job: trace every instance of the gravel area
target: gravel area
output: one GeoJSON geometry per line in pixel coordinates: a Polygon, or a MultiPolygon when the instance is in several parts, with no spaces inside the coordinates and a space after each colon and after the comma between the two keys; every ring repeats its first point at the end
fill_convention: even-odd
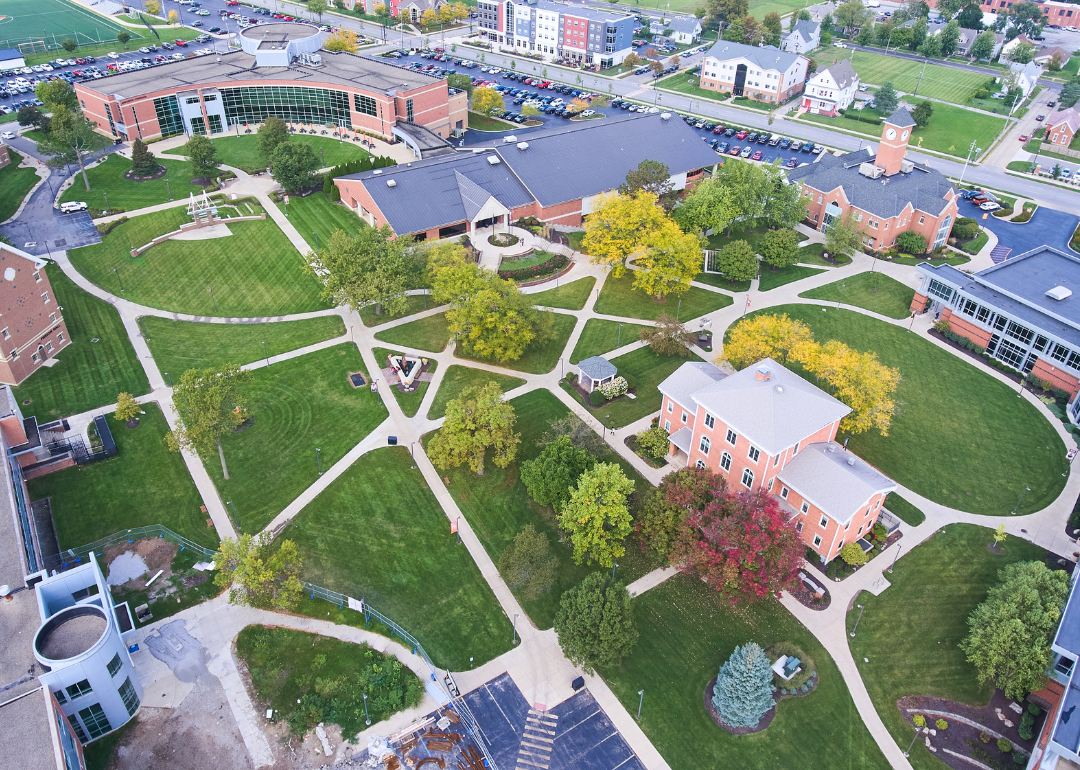
{"type": "Polygon", "coordinates": [[[70,617],[55,627],[42,644],[40,651],[44,656],[53,660],[65,660],[76,656],[91,648],[102,636],[108,626],[105,618],[95,613],[70,617]]]}

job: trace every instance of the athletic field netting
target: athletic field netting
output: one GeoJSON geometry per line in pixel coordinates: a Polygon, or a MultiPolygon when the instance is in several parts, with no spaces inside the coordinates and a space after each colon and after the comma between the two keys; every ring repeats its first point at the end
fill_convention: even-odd
{"type": "Polygon", "coordinates": [[[0,5],[0,49],[11,48],[20,50],[25,54],[61,48],[61,43],[68,38],[75,40],[80,46],[115,41],[117,33],[125,29],[130,33],[133,40],[144,37],[136,28],[126,28],[75,3],[67,0],[1,0],[0,5]]]}

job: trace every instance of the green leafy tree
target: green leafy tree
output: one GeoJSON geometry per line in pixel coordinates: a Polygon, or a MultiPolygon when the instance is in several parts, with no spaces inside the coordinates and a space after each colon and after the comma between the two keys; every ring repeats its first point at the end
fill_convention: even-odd
{"type": "Polygon", "coordinates": [[[1036,46],[1031,43],[1022,41],[1015,45],[1008,55],[1010,61],[1020,64],[1026,64],[1032,61],[1037,52],[1036,46]]]}
{"type": "Polygon", "coordinates": [[[983,13],[978,3],[967,3],[955,19],[960,27],[966,29],[970,29],[978,32],[983,30],[983,13]]]}
{"type": "Polygon", "coordinates": [[[746,281],[751,280],[757,276],[759,264],[753,249],[746,240],[736,240],[725,246],[721,251],[717,259],[717,266],[728,281],[746,281]]]}
{"type": "Polygon", "coordinates": [[[224,479],[230,479],[221,442],[221,435],[238,427],[248,418],[247,405],[249,399],[246,390],[252,379],[252,372],[243,370],[237,365],[227,365],[221,368],[208,368],[201,371],[190,369],[183,373],[173,388],[173,404],[177,419],[176,427],[164,438],[170,451],[190,450],[202,457],[210,456],[216,447],[219,456],[224,479]]]}
{"type": "Polygon", "coordinates": [[[320,163],[311,146],[303,142],[288,142],[280,145],[275,149],[271,159],[270,172],[273,179],[287,192],[299,192],[315,183],[314,172],[320,167],[320,163]]]}
{"type": "Polygon", "coordinates": [[[217,174],[219,162],[216,156],[216,147],[212,141],[204,135],[194,134],[185,145],[184,152],[189,158],[198,175],[209,177],[217,174]]]}
{"type": "Polygon", "coordinates": [[[942,41],[940,35],[934,35],[926,38],[918,48],[918,52],[922,55],[929,58],[940,58],[942,55],[942,41]]]}
{"type": "Polygon", "coordinates": [[[528,524],[515,536],[513,541],[501,554],[498,563],[499,572],[511,590],[518,592],[526,599],[535,600],[549,592],[557,576],[558,560],[551,551],[550,545],[546,534],[538,532],[532,524],[528,524]]]}
{"type": "Polygon", "coordinates": [[[155,156],[141,139],[136,138],[132,144],[131,173],[137,177],[149,177],[158,173],[160,169],[160,165],[157,161],[155,156]]]}
{"type": "Polygon", "coordinates": [[[763,261],[768,265],[774,268],[785,268],[795,264],[798,259],[798,251],[801,238],[795,230],[785,229],[767,231],[759,246],[763,261]]]}
{"type": "Polygon", "coordinates": [[[73,52],[77,49],[78,45],[76,41],[70,38],[65,38],[61,43],[62,48],[69,53],[73,52]]]}
{"type": "Polygon", "coordinates": [[[628,498],[634,489],[634,484],[616,463],[599,463],[579,477],[577,485],[558,518],[560,528],[568,534],[573,546],[575,564],[585,561],[591,565],[594,561],[605,567],[612,567],[615,559],[626,553],[622,542],[631,531],[632,518],[628,506],[628,498]]]}
{"type": "Polygon", "coordinates": [[[307,10],[312,14],[316,16],[321,23],[323,14],[328,10],[329,6],[327,0],[307,0],[307,10]]]}
{"type": "Polygon", "coordinates": [[[674,203],[673,188],[669,167],[661,162],[653,160],[642,160],[635,169],[631,169],[627,174],[624,183],[619,186],[618,191],[620,195],[629,196],[643,191],[654,195],[665,209],[669,211],[674,203]]]}
{"type": "Polygon", "coordinates": [[[987,30],[978,35],[978,36],[972,45],[969,52],[971,58],[978,60],[988,60],[992,58],[996,44],[996,37],[993,30],[987,30]]]}
{"type": "MultiPolygon", "coordinates": [[[[853,40],[859,45],[866,46],[873,44],[875,40],[875,30],[869,25],[863,25],[853,40]]],[[[880,30],[880,26],[876,29],[880,30]]]]}
{"type": "Polygon", "coordinates": [[[896,110],[899,102],[899,97],[891,81],[885,81],[874,95],[874,100],[879,110],[888,115],[896,110]]]}
{"type": "Polygon", "coordinates": [[[131,39],[131,34],[123,30],[116,34],[117,41],[126,48],[128,43],[131,39]]]}
{"type": "Polygon", "coordinates": [[[309,252],[306,258],[308,273],[319,276],[323,283],[323,296],[337,305],[348,305],[358,312],[363,307],[373,303],[376,316],[386,311],[393,315],[404,313],[408,303],[405,292],[409,288],[410,272],[408,251],[415,245],[410,237],[395,238],[389,226],[378,228],[362,225],[352,237],[342,230],[335,230],[319,252],[309,252]]]}
{"type": "Polygon", "coordinates": [[[782,33],[782,23],[779,15],[776,11],[772,11],[764,16],[762,23],[766,45],[771,45],[775,47],[779,47],[781,43],[782,33]]]}
{"type": "Polygon", "coordinates": [[[643,291],[662,301],[668,294],[681,294],[688,290],[693,279],[702,270],[703,260],[700,236],[684,233],[672,220],[666,220],[663,226],[648,239],[646,251],[635,260],[638,270],[634,271],[634,288],[643,291]]]}
{"type": "MultiPolygon", "coordinates": [[[[731,204],[735,212],[735,219],[745,223],[750,223],[769,216],[769,198],[776,192],[774,188],[778,181],[779,171],[775,177],[771,167],[765,167],[745,161],[732,160],[724,163],[716,173],[716,179],[732,192],[731,204]]],[[[795,189],[795,194],[801,194],[799,190],[795,189]]],[[[789,185],[792,189],[798,185],[789,185]]]]}
{"type": "Polygon", "coordinates": [[[117,421],[126,423],[136,419],[142,412],[141,406],[130,393],[124,392],[118,393],[116,410],[114,412],[114,417],[117,421]]]}
{"type": "Polygon", "coordinates": [[[850,210],[841,217],[836,217],[826,229],[825,248],[834,257],[840,255],[850,257],[857,253],[861,252],[863,244],[863,235],[859,224],[850,210]]]}
{"type": "Polygon", "coordinates": [[[911,113],[912,118],[919,127],[925,127],[929,122],[933,112],[933,108],[930,101],[924,101],[919,103],[911,113]]]}
{"type": "Polygon", "coordinates": [[[70,83],[62,79],[57,79],[50,81],[41,81],[35,88],[35,94],[44,104],[47,111],[51,112],[62,107],[75,112],[79,107],[78,99],[70,83]]]}
{"type": "Polygon", "coordinates": [[[520,477],[531,497],[541,505],[550,505],[558,515],[570,499],[573,488],[582,474],[595,466],[595,458],[585,450],[575,447],[568,436],[564,435],[549,443],[535,459],[521,463],[520,477]]]}
{"type": "Polygon", "coordinates": [[[1023,34],[1032,37],[1040,34],[1045,23],[1046,18],[1043,11],[1043,6],[1034,2],[1014,2],[1009,8],[1009,14],[1015,28],[1023,34]]]}
{"type": "Polygon", "coordinates": [[[954,19],[949,21],[939,35],[941,48],[940,55],[946,58],[952,56],[955,52],[959,43],[961,25],[954,19]]]}
{"type": "Polygon", "coordinates": [[[653,352],[659,355],[687,357],[691,355],[690,347],[695,341],[693,333],[689,332],[676,318],[665,312],[658,317],[654,326],[642,328],[638,337],[644,342],[649,345],[653,352]]]}
{"type": "Polygon", "coordinates": [[[79,111],[57,106],[52,112],[47,139],[37,142],[37,148],[40,153],[53,156],[52,164],[65,165],[69,163],[78,163],[86,191],[91,190],[82,155],[96,146],[101,138],[94,131],[95,124],[87,120],[79,111]]]}
{"type": "Polygon", "coordinates": [[[774,707],[771,664],[769,659],[759,645],[751,642],[743,646],[737,646],[727,661],[721,666],[713,689],[712,704],[725,724],[734,728],[756,728],[764,716],[774,707]]]}
{"type": "Polygon", "coordinates": [[[1060,94],[1060,102],[1063,107],[1072,107],[1080,98],[1080,82],[1071,82],[1062,87],[1060,94]]]}
{"type": "Polygon", "coordinates": [[[845,34],[850,33],[851,30],[862,27],[868,16],[868,11],[860,0],[849,0],[837,8],[834,19],[835,24],[839,24],[843,29],[845,34]]]}
{"type": "Polygon", "coordinates": [[[638,534],[643,548],[666,564],[678,534],[690,513],[719,505],[726,499],[726,481],[725,477],[706,468],[686,467],[666,475],[658,488],[650,488],[645,492],[640,513],[635,519],[634,529],[638,534]]]}
{"type": "Polygon", "coordinates": [[[561,417],[551,420],[548,424],[548,429],[537,442],[538,446],[543,447],[555,441],[562,436],[566,436],[576,448],[582,449],[594,457],[601,458],[605,456],[609,450],[607,444],[600,435],[574,414],[569,413],[561,417]]]}
{"type": "Polygon", "coordinates": [[[638,637],[634,624],[630,597],[625,586],[612,580],[605,572],[592,572],[581,583],[563,594],[553,626],[564,654],[573,664],[591,675],[596,669],[616,667],[632,649],[638,637]]]}
{"type": "Polygon", "coordinates": [[[839,555],[846,564],[854,566],[859,566],[868,562],[870,558],[856,542],[851,542],[844,545],[841,550],[839,555]]]}
{"type": "Polygon", "coordinates": [[[465,92],[471,96],[475,88],[475,85],[470,77],[464,74],[455,72],[450,74],[447,79],[449,87],[465,92]]]}
{"type": "Polygon", "coordinates": [[[686,233],[704,234],[710,231],[721,232],[730,226],[738,214],[738,207],[735,201],[736,192],[717,178],[709,178],[697,185],[673,211],[673,218],[686,233]]]}
{"type": "Polygon", "coordinates": [[[17,121],[20,126],[36,126],[40,125],[45,116],[39,108],[35,105],[25,105],[20,107],[17,113],[17,121]]]}
{"type": "Polygon", "coordinates": [[[472,93],[471,102],[471,108],[473,112],[485,116],[490,116],[505,110],[504,100],[500,92],[491,87],[476,88],[472,93]]]}
{"type": "Polygon", "coordinates": [[[264,532],[257,539],[247,533],[238,539],[226,538],[221,542],[220,549],[214,556],[216,586],[222,589],[230,588],[230,603],[281,611],[293,610],[302,596],[303,584],[299,577],[302,561],[294,542],[286,539],[275,546],[270,535],[264,532]]]}
{"type": "Polygon", "coordinates": [[[925,253],[927,249],[927,242],[925,237],[918,233],[913,231],[907,231],[900,233],[897,237],[897,248],[902,252],[913,255],[917,255],[925,253]]]}
{"type": "Polygon", "coordinates": [[[918,50],[927,38],[929,25],[926,17],[919,17],[911,29],[911,40],[909,45],[912,50],[918,50]]]}
{"type": "Polygon", "coordinates": [[[670,446],[669,434],[661,425],[657,424],[634,435],[638,445],[645,454],[652,459],[658,461],[663,460],[666,456],[670,446]]]}
{"type": "Polygon", "coordinates": [[[284,121],[276,117],[267,117],[256,133],[256,147],[259,154],[268,165],[273,157],[275,151],[280,145],[288,142],[290,138],[288,127],[284,121]]]}
{"type": "Polygon", "coordinates": [[[469,467],[480,476],[484,474],[485,455],[488,449],[494,449],[494,462],[497,467],[506,468],[515,458],[520,437],[514,430],[516,416],[513,406],[505,402],[497,383],[489,382],[485,386],[467,388],[456,398],[448,402],[443,426],[437,431],[428,444],[427,453],[436,467],[442,470],[468,463],[469,467]]]}
{"type": "Polygon", "coordinates": [[[1062,570],[1051,570],[1041,562],[1022,562],[1009,565],[998,572],[999,583],[991,588],[985,601],[974,610],[968,619],[969,633],[960,645],[970,663],[975,664],[981,683],[989,682],[1005,691],[1006,698],[1021,700],[1027,693],[1039,689],[1045,681],[1045,671],[1052,658],[1050,645],[1070,589],[1069,576],[1062,570]]]}

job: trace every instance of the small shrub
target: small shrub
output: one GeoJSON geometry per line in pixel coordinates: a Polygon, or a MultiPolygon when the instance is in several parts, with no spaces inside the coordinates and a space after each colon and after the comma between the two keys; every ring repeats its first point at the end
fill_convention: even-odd
{"type": "Polygon", "coordinates": [[[882,542],[886,540],[888,536],[887,529],[881,524],[879,523],[874,525],[872,531],[874,539],[882,542]]]}
{"type": "Polygon", "coordinates": [[[788,695],[788,691],[786,688],[782,688],[781,691],[781,695],[785,696],[788,695]]]}
{"type": "Polygon", "coordinates": [[[626,379],[620,376],[616,376],[613,380],[600,386],[599,390],[607,400],[613,399],[626,393],[628,389],[628,385],[626,379]]]}
{"type": "Polygon", "coordinates": [[[1000,752],[1004,754],[1008,754],[1012,753],[1013,749],[1011,742],[1003,738],[1002,739],[998,739],[996,744],[1000,752]]]}
{"type": "Polygon", "coordinates": [[[1026,765],[1028,758],[1023,752],[1019,751],[1015,751],[1012,755],[1012,760],[1014,764],[1022,766],[1026,765]]]}
{"type": "Polygon", "coordinates": [[[116,227],[128,221],[127,216],[123,216],[110,222],[97,224],[96,228],[101,235],[104,236],[110,232],[116,227]]]}
{"type": "Polygon", "coordinates": [[[1036,718],[1029,713],[1024,713],[1021,720],[1021,724],[1029,727],[1033,726],[1036,718]]]}
{"type": "Polygon", "coordinates": [[[1013,223],[1024,223],[1029,221],[1032,217],[1033,211],[1029,209],[1025,209],[1022,213],[1013,218],[1013,223]]]}
{"type": "Polygon", "coordinates": [[[938,718],[935,723],[937,729],[943,731],[947,729],[949,725],[947,721],[942,718],[938,718]]]}
{"type": "Polygon", "coordinates": [[[917,714],[913,716],[913,723],[916,727],[920,729],[926,726],[926,719],[923,715],[917,714]]]}
{"type": "Polygon", "coordinates": [[[992,740],[992,736],[985,731],[981,731],[979,735],[980,741],[984,744],[988,744],[992,740]]]}
{"type": "Polygon", "coordinates": [[[940,333],[944,334],[951,331],[951,327],[948,321],[944,320],[938,320],[934,325],[934,330],[940,333]]]}
{"type": "Polygon", "coordinates": [[[1031,740],[1033,736],[1032,726],[1030,725],[1021,724],[1017,729],[1019,737],[1024,740],[1031,740]]]}
{"type": "Polygon", "coordinates": [[[1029,703],[1027,707],[1028,713],[1036,717],[1042,713],[1040,708],[1037,704],[1033,703],[1029,703]]]}
{"type": "Polygon", "coordinates": [[[657,425],[638,433],[635,437],[643,454],[656,461],[663,460],[669,450],[670,442],[668,433],[661,426],[657,425]]]}
{"type": "Polygon", "coordinates": [[[590,392],[589,397],[589,402],[592,406],[597,407],[603,404],[607,400],[604,394],[598,389],[597,389],[590,392]]]}
{"type": "Polygon", "coordinates": [[[858,566],[867,563],[869,559],[868,555],[862,549],[855,541],[844,545],[840,552],[840,556],[847,565],[858,566]]]}

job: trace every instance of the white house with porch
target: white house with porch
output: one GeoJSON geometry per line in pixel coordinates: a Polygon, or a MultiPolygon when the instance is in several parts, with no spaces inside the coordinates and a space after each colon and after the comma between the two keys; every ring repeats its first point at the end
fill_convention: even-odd
{"type": "Polygon", "coordinates": [[[600,356],[594,356],[583,360],[578,365],[578,383],[583,390],[590,393],[594,390],[612,381],[617,374],[617,368],[606,359],[600,356]]]}

